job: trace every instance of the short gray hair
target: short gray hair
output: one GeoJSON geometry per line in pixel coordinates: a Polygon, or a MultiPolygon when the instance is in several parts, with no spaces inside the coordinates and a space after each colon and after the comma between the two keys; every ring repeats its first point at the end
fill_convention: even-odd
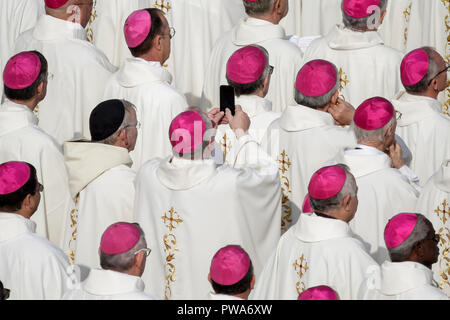
{"type": "MultiPolygon", "coordinates": [[[[347,15],[347,14],[344,10],[343,6],[344,0],[343,0],[341,4],[341,9],[343,18],[343,22],[346,28],[347,28],[358,31],[362,31],[367,30],[369,26],[369,21],[374,18],[373,17],[376,13],[376,11],[367,17],[361,18],[353,18],[347,15]]],[[[378,7],[380,8],[381,12],[382,12],[386,11],[387,5],[388,0],[380,0],[378,7]]]]}
{"type": "Polygon", "coordinates": [[[133,266],[135,259],[135,253],[138,251],[147,247],[147,243],[145,239],[145,235],[143,229],[136,223],[132,223],[140,230],[140,236],[138,241],[134,247],[128,251],[120,254],[112,255],[104,253],[100,249],[100,264],[103,269],[108,270],[112,270],[122,272],[129,270],[133,266]]]}
{"type": "Polygon", "coordinates": [[[255,15],[268,13],[273,7],[275,0],[267,0],[251,1],[243,0],[243,2],[246,14],[250,16],[255,15]]]}
{"type": "Polygon", "coordinates": [[[378,141],[383,143],[384,141],[385,135],[389,129],[389,128],[393,127],[394,123],[395,113],[394,115],[386,125],[379,129],[373,130],[365,130],[359,127],[352,120],[351,126],[352,130],[353,130],[358,143],[366,141],[378,141]]]}
{"type": "Polygon", "coordinates": [[[425,239],[430,230],[430,226],[427,222],[427,218],[421,214],[417,214],[417,222],[413,230],[407,239],[398,246],[394,248],[387,248],[392,262],[399,262],[406,261],[410,255],[413,249],[417,243],[425,239]]]}
{"type": "Polygon", "coordinates": [[[114,145],[116,142],[121,131],[127,127],[131,125],[131,113],[132,111],[136,111],[136,107],[130,102],[126,100],[121,100],[124,105],[125,109],[125,115],[121,125],[120,126],[112,135],[100,141],[97,141],[97,143],[101,143],[110,145],[114,145]]]}
{"type": "Polygon", "coordinates": [[[352,175],[348,166],[344,164],[336,164],[341,167],[345,170],[346,174],[346,179],[344,184],[340,192],[336,195],[328,199],[315,199],[309,195],[311,207],[314,211],[325,212],[333,212],[337,210],[341,207],[342,202],[345,197],[350,194],[352,198],[355,197],[357,192],[357,188],[356,181],[353,175],[352,175]]]}
{"type": "Polygon", "coordinates": [[[405,88],[406,92],[414,94],[422,93],[426,91],[431,81],[437,74],[439,72],[437,62],[432,58],[432,54],[435,53],[435,54],[439,54],[434,48],[430,47],[423,47],[418,49],[423,49],[427,54],[428,55],[429,63],[428,70],[424,78],[416,84],[411,86],[407,86],[403,84],[404,88],[405,88]]]}

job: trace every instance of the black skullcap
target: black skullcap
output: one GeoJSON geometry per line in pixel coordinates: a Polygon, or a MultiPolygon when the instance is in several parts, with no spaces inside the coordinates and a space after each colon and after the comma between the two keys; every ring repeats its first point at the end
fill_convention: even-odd
{"type": "Polygon", "coordinates": [[[100,141],[105,139],[109,137],[118,130],[124,119],[125,115],[125,107],[122,101],[117,99],[111,99],[103,102],[96,106],[91,113],[89,121],[90,132],[92,141],[100,141]]]}

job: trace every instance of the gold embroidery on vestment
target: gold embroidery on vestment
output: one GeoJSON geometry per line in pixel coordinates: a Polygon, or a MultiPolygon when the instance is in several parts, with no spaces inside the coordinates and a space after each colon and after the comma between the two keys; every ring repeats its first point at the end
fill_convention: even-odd
{"type": "Polygon", "coordinates": [[[38,119],[39,119],[39,105],[35,105],[37,106],[34,108],[33,112],[38,119]]]}
{"type": "Polygon", "coordinates": [[[404,44],[406,47],[408,36],[408,28],[411,15],[411,11],[412,3],[410,3],[408,7],[403,11],[403,13],[405,20],[405,24],[406,26],[404,30],[404,44]]]}
{"type": "Polygon", "coordinates": [[[292,209],[288,203],[290,199],[289,198],[291,194],[290,183],[289,178],[285,175],[292,164],[284,149],[277,161],[280,165],[279,169],[281,173],[280,172],[280,177],[282,196],[282,208],[283,212],[281,222],[281,228],[282,232],[287,231],[287,223],[292,222],[291,215],[292,209]]]}
{"type": "Polygon", "coordinates": [[[339,93],[342,95],[343,99],[344,100],[345,100],[345,96],[342,93],[342,92],[346,86],[347,86],[350,81],[348,78],[348,77],[345,72],[344,72],[342,68],[339,68],[339,70],[340,84],[339,93]]]}
{"type": "Polygon", "coordinates": [[[306,259],[303,254],[302,254],[300,258],[296,260],[293,264],[294,269],[297,273],[299,277],[299,281],[296,284],[297,293],[300,294],[304,291],[306,290],[306,286],[302,279],[306,273],[309,269],[306,259]]]}
{"type": "MultiPolygon", "coordinates": [[[[450,63],[450,0],[441,0],[442,3],[446,9],[448,14],[446,15],[444,20],[446,33],[446,39],[445,54],[444,58],[447,63],[450,63]]],[[[448,80],[447,83],[447,87],[445,91],[444,90],[445,97],[444,108],[443,113],[447,115],[448,116],[450,116],[450,80],[448,80]]]]}
{"type": "Polygon", "coordinates": [[[75,207],[70,213],[71,222],[72,222],[70,226],[73,230],[71,238],[68,245],[70,251],[69,252],[70,263],[74,265],[75,251],[76,253],[75,242],[77,238],[77,229],[78,217],[79,211],[78,213],[79,194],[77,194],[74,200],[75,207]]]}
{"type": "Polygon", "coordinates": [[[434,212],[437,214],[443,225],[438,231],[440,237],[439,246],[442,252],[439,257],[438,261],[439,271],[440,276],[442,280],[439,283],[439,288],[444,291],[446,286],[449,287],[450,285],[449,276],[450,278],[450,258],[449,254],[450,250],[450,229],[446,227],[446,223],[450,215],[450,209],[449,204],[445,199],[437,208],[434,212]],[[440,208],[442,205],[442,209],[440,208]]]}
{"type": "Polygon", "coordinates": [[[171,10],[170,2],[167,0],[155,0],[153,7],[157,8],[163,11],[165,15],[167,13],[171,10]]]}
{"type": "Polygon", "coordinates": [[[89,41],[91,43],[95,42],[94,41],[94,33],[92,27],[93,22],[95,21],[98,16],[96,9],[97,0],[94,0],[93,4],[93,8],[91,14],[88,24],[87,29],[86,27],[87,41],[89,41]]]}

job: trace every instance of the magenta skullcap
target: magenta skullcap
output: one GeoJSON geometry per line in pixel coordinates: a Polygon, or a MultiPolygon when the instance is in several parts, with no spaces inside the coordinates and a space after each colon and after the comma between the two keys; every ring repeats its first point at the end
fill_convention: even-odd
{"type": "Polygon", "coordinates": [[[393,105],[387,99],[380,97],[376,97],[365,100],[356,110],[354,116],[354,121],[355,125],[362,129],[367,130],[376,130],[381,128],[387,124],[391,120],[394,115],[395,111],[393,105]]]}
{"type": "Polygon", "coordinates": [[[336,85],[337,81],[337,75],[335,67],[333,64],[327,61],[318,59],[319,60],[313,60],[309,62],[302,67],[298,73],[296,81],[296,89],[301,93],[306,96],[311,97],[316,97],[321,96],[329,92],[336,85]]]}
{"type": "Polygon", "coordinates": [[[420,82],[425,77],[428,72],[429,68],[429,57],[427,53],[424,49],[418,49],[412,51],[406,55],[402,61],[400,68],[401,74],[401,80],[404,86],[411,86],[416,84],[420,82]]]}
{"type": "Polygon", "coordinates": [[[310,203],[310,199],[308,194],[307,194],[304,199],[302,207],[302,212],[305,213],[313,213],[313,210],[310,203]]]}
{"type": "Polygon", "coordinates": [[[107,254],[112,255],[120,254],[128,251],[135,247],[140,237],[140,232],[137,226],[133,224],[129,223],[122,222],[118,222],[108,227],[103,234],[101,239],[100,248],[101,251],[107,254]]]}
{"type": "Polygon", "coordinates": [[[247,84],[252,83],[256,81],[260,78],[264,71],[266,64],[266,58],[263,52],[258,48],[254,46],[247,46],[236,51],[230,58],[227,63],[227,75],[230,80],[236,83],[243,84],[247,84]]]}
{"type": "Polygon", "coordinates": [[[327,286],[318,286],[316,287],[310,288],[306,290],[299,295],[298,300],[339,300],[338,294],[331,288],[327,286]]]}
{"type": "Polygon", "coordinates": [[[26,184],[30,177],[30,168],[28,164],[24,162],[20,162],[10,161],[12,162],[7,162],[0,165],[0,195],[7,195],[12,193],[20,189],[26,184]]]}
{"type": "Polygon", "coordinates": [[[11,89],[17,90],[26,88],[30,86],[35,82],[39,75],[41,70],[41,63],[39,57],[35,53],[31,52],[22,52],[12,57],[7,63],[4,70],[3,74],[3,78],[5,86],[11,89]]]}
{"type": "Polygon", "coordinates": [[[395,248],[401,244],[409,237],[413,230],[416,224],[418,219],[416,214],[408,213],[400,213],[389,220],[385,228],[384,233],[385,242],[388,249],[395,248]]]}
{"type": "Polygon", "coordinates": [[[343,3],[343,7],[344,11],[348,16],[356,19],[363,18],[370,16],[375,10],[375,6],[379,7],[380,0],[344,0],[343,3]]]}
{"type": "Polygon", "coordinates": [[[341,167],[337,165],[333,165],[322,168],[316,171],[312,177],[309,183],[308,190],[310,196],[315,199],[327,199],[331,198],[339,193],[342,189],[345,183],[346,179],[346,171],[341,167]]]}
{"type": "Polygon", "coordinates": [[[45,0],[45,3],[47,7],[54,9],[58,8],[64,5],[69,1],[67,0],[45,0]]]}
{"type": "Polygon", "coordinates": [[[150,13],[146,10],[139,10],[132,13],[127,19],[124,26],[124,33],[127,44],[129,48],[135,48],[142,44],[145,40],[149,34],[151,29],[151,17],[150,13]]]}
{"type": "Polygon", "coordinates": [[[210,270],[210,276],[212,280],[218,284],[227,286],[235,284],[242,280],[249,270],[250,266],[250,259],[247,253],[240,247],[236,245],[229,245],[217,251],[212,260],[210,270]]]}
{"type": "Polygon", "coordinates": [[[186,111],[177,116],[172,122],[169,129],[169,135],[173,149],[177,153],[183,154],[191,152],[197,148],[201,145],[206,131],[206,126],[204,121],[201,115],[198,112],[190,110],[192,111],[186,111]]]}

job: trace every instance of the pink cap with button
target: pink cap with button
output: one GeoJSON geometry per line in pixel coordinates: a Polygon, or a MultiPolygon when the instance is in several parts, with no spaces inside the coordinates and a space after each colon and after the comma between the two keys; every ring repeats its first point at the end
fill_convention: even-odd
{"type": "Polygon", "coordinates": [[[308,194],[307,194],[304,199],[304,201],[302,207],[302,212],[305,213],[313,213],[313,210],[310,204],[310,199],[308,194]]]}
{"type": "Polygon", "coordinates": [[[327,286],[317,286],[304,291],[299,295],[298,300],[339,300],[338,294],[331,288],[327,286]]]}
{"type": "Polygon", "coordinates": [[[380,0],[344,0],[343,3],[343,7],[344,11],[349,17],[357,19],[362,18],[364,18],[370,16],[375,10],[375,6],[379,7],[380,0]]]}
{"type": "Polygon", "coordinates": [[[429,57],[426,51],[422,49],[418,49],[412,51],[406,55],[402,61],[400,68],[401,74],[401,80],[404,86],[411,86],[416,84],[420,82],[425,77],[428,72],[429,68],[429,57]]]}
{"type": "Polygon", "coordinates": [[[191,152],[197,148],[202,144],[203,140],[206,130],[206,126],[204,121],[202,117],[198,112],[194,111],[186,111],[177,116],[172,122],[169,129],[169,135],[173,149],[175,152],[183,154],[191,152]]]}
{"type": "Polygon", "coordinates": [[[359,106],[355,112],[354,117],[354,121],[355,125],[362,129],[367,130],[376,130],[381,128],[387,124],[393,117],[395,112],[393,105],[387,99],[380,97],[375,97],[366,100],[359,106]]]}
{"type": "Polygon", "coordinates": [[[248,273],[250,266],[250,259],[247,253],[240,247],[236,245],[229,245],[219,250],[214,256],[211,263],[210,274],[211,279],[218,284],[226,286],[233,285],[237,283],[244,278],[244,276],[248,273]]]}
{"type": "Polygon", "coordinates": [[[408,213],[400,213],[389,220],[385,228],[384,233],[385,242],[388,249],[395,248],[404,242],[411,234],[416,224],[418,219],[416,214],[408,213]]]}
{"type": "Polygon", "coordinates": [[[136,225],[129,223],[122,222],[118,222],[108,227],[103,234],[101,240],[100,246],[100,250],[105,253],[111,255],[121,254],[130,250],[136,245],[139,240],[140,236],[140,232],[136,225]]]}
{"type": "Polygon", "coordinates": [[[301,93],[306,96],[311,97],[316,97],[321,96],[329,92],[336,84],[338,79],[335,67],[333,64],[327,61],[318,59],[320,60],[313,60],[304,65],[300,70],[297,76],[296,83],[296,89],[301,93]]]}
{"type": "Polygon", "coordinates": [[[69,1],[67,0],[45,0],[45,3],[47,7],[54,9],[58,8],[64,5],[69,1]]]}
{"type": "Polygon", "coordinates": [[[142,44],[145,40],[149,34],[151,29],[151,17],[150,13],[146,10],[139,10],[132,13],[127,19],[124,26],[124,33],[127,44],[129,48],[135,48],[142,44]]]}
{"type": "Polygon", "coordinates": [[[309,183],[308,190],[310,196],[315,199],[327,199],[331,198],[339,193],[342,189],[345,183],[346,179],[346,171],[341,167],[337,165],[329,166],[322,168],[315,172],[311,179],[309,183]]]}
{"type": "Polygon", "coordinates": [[[12,162],[7,162],[0,165],[0,195],[7,195],[12,193],[18,190],[24,186],[30,178],[30,168],[28,164],[23,162],[10,161],[12,162]]]}
{"type": "Polygon", "coordinates": [[[35,82],[39,75],[41,70],[41,63],[39,57],[35,53],[31,52],[22,52],[12,57],[7,63],[4,70],[3,75],[4,85],[11,89],[17,90],[26,88],[30,86],[35,82]]]}
{"type": "Polygon", "coordinates": [[[232,55],[228,61],[227,66],[227,75],[230,80],[237,83],[242,84],[248,84],[256,81],[260,78],[264,71],[266,64],[266,58],[263,52],[258,48],[254,46],[247,46],[238,50],[232,55]]]}

